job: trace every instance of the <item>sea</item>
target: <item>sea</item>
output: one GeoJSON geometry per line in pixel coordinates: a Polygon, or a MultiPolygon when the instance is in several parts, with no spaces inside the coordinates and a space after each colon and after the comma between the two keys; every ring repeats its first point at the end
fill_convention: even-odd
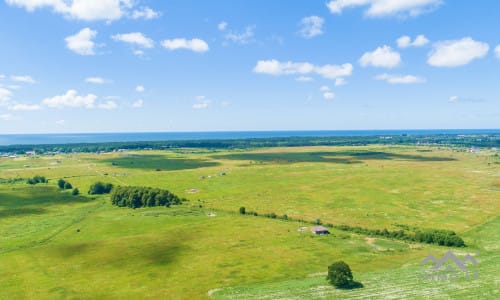
{"type": "Polygon", "coordinates": [[[358,136],[384,136],[409,135],[461,134],[468,135],[475,134],[480,135],[491,134],[500,135],[500,129],[426,129],[424,130],[332,130],[288,131],[225,131],[203,132],[141,132],[119,133],[61,133],[39,134],[0,134],[0,145],[26,145],[49,144],[93,143],[120,142],[157,141],[202,140],[227,139],[263,138],[282,137],[335,137],[358,136]]]}

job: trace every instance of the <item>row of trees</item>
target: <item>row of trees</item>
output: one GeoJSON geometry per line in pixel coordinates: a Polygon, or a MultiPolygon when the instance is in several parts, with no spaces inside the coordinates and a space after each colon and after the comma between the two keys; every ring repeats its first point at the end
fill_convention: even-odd
{"type": "Polygon", "coordinates": [[[61,189],[71,189],[73,188],[71,183],[68,182],[63,179],[59,179],[57,183],[58,187],[61,189]]]}
{"type": "Polygon", "coordinates": [[[35,185],[39,183],[48,183],[48,179],[47,179],[43,176],[42,176],[37,175],[33,177],[28,179],[27,182],[27,184],[35,185]]]}
{"type": "Polygon", "coordinates": [[[367,136],[345,136],[301,137],[300,136],[290,137],[253,138],[239,139],[218,139],[204,140],[162,141],[128,142],[94,143],[81,143],[58,145],[18,145],[0,146],[0,153],[16,153],[23,154],[27,151],[35,151],[41,154],[49,152],[61,152],[65,153],[78,152],[94,152],[103,151],[107,152],[122,149],[144,149],[193,148],[210,148],[214,149],[267,147],[296,146],[331,146],[383,144],[411,144],[450,145],[462,147],[500,147],[500,137],[497,133],[491,132],[486,132],[483,134],[464,134],[456,133],[442,134],[429,132],[425,133],[399,134],[395,132],[391,133],[380,132],[379,135],[367,136]]]}
{"type": "Polygon", "coordinates": [[[320,219],[316,219],[313,221],[308,221],[301,219],[294,219],[285,214],[280,216],[274,213],[257,214],[257,212],[247,211],[245,207],[240,207],[239,213],[243,215],[249,215],[265,217],[273,219],[281,219],[287,221],[296,221],[313,225],[324,225],[322,226],[338,229],[344,231],[348,231],[360,234],[372,236],[378,236],[408,241],[431,244],[437,244],[441,246],[462,247],[466,247],[464,240],[453,231],[448,230],[428,229],[421,229],[413,227],[412,228],[406,225],[396,224],[396,226],[404,229],[390,231],[385,228],[381,230],[379,229],[372,229],[355,226],[355,227],[347,225],[334,225],[330,223],[323,223],[320,219]]]}
{"type": "Polygon", "coordinates": [[[111,194],[111,200],[112,204],[121,207],[127,207],[134,208],[160,206],[170,207],[172,205],[177,205],[188,200],[181,198],[167,190],[157,188],[145,187],[129,187],[119,186],[114,188],[111,194]]]}

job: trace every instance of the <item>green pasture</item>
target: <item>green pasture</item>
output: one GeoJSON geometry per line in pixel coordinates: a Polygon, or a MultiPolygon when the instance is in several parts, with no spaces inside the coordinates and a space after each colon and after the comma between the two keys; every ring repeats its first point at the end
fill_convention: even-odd
{"type": "Polygon", "coordinates": [[[160,151],[133,151],[120,153],[84,154],[10,158],[0,158],[0,179],[27,178],[37,175],[48,177],[50,183],[31,186],[23,182],[0,183],[0,299],[133,299],[154,298],[177,299],[247,299],[383,298],[474,297],[495,299],[498,292],[500,209],[500,171],[491,152],[485,151],[475,154],[435,148],[392,146],[361,147],[307,147],[220,151],[183,149],[160,151]],[[415,278],[421,260],[431,252],[442,256],[449,248],[430,245],[421,245],[333,230],[326,236],[314,236],[308,229],[298,230],[311,224],[237,214],[240,206],[260,214],[273,213],[311,221],[316,219],[336,225],[361,226],[374,229],[397,229],[397,224],[428,228],[455,230],[469,246],[452,251],[477,253],[481,264],[479,281],[452,284],[420,282],[415,278]],[[181,206],[169,208],[159,207],[134,209],[112,207],[108,196],[92,196],[85,194],[89,186],[97,180],[118,185],[161,187],[189,200],[181,206]],[[352,290],[336,290],[327,285],[324,272],[330,263],[342,259],[354,270],[355,279],[363,284],[363,288],[352,290]],[[82,191],[78,197],[57,189],[58,178],[63,178],[82,191]]]}

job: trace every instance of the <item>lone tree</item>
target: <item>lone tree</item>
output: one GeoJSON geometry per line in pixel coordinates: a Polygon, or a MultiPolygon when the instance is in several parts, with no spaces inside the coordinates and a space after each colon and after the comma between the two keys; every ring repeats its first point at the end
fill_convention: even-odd
{"type": "Polygon", "coordinates": [[[337,261],[328,267],[328,271],[327,280],[333,285],[338,288],[343,288],[350,287],[353,282],[353,276],[350,268],[345,262],[341,261],[337,261]]]}
{"type": "Polygon", "coordinates": [[[239,213],[244,215],[245,213],[246,215],[246,211],[245,207],[240,207],[239,212],[239,213]]]}
{"type": "Polygon", "coordinates": [[[75,195],[79,195],[79,191],[78,188],[74,188],[72,192],[72,195],[77,196],[75,195]]]}
{"type": "Polygon", "coordinates": [[[71,184],[69,182],[65,182],[64,187],[64,189],[72,189],[73,188],[71,184]]]}

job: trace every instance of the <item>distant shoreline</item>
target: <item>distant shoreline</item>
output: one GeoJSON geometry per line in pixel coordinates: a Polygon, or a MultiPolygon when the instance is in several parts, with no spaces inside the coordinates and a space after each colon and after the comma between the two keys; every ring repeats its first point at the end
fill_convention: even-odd
{"type": "Polygon", "coordinates": [[[353,136],[357,137],[366,136],[387,136],[410,135],[412,136],[449,134],[451,135],[500,134],[500,129],[412,129],[408,130],[334,130],[276,131],[223,131],[201,132],[141,132],[119,133],[61,133],[39,134],[0,134],[0,146],[15,145],[36,145],[59,144],[88,143],[127,142],[158,141],[177,141],[200,140],[221,140],[267,138],[308,137],[346,137],[353,136]]]}

